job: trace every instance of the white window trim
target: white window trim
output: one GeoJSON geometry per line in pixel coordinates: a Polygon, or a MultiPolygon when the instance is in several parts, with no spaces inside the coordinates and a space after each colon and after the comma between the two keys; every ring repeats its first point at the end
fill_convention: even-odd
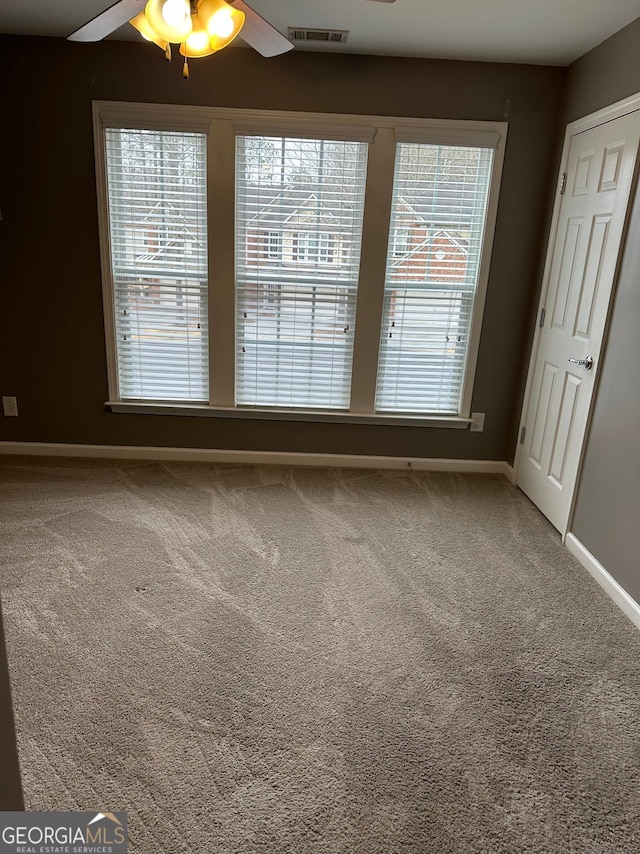
{"type": "Polygon", "coordinates": [[[425,426],[445,428],[465,429],[474,419],[455,416],[446,416],[410,414],[380,413],[371,414],[350,412],[339,410],[282,409],[244,406],[224,407],[217,407],[200,404],[125,400],[127,401],[107,401],[106,405],[115,413],[168,415],[194,417],[240,418],[250,420],[280,420],[296,422],[322,422],[408,426],[425,426]]]}
{"type": "Polygon", "coordinates": [[[93,101],[93,116],[100,244],[109,395],[108,406],[114,411],[276,418],[280,420],[310,420],[373,423],[415,424],[456,427],[469,425],[472,398],[495,229],[508,123],[312,113],[93,101]],[[235,165],[229,140],[239,133],[274,133],[375,142],[370,151],[368,181],[363,228],[360,281],[365,281],[373,299],[359,300],[356,318],[351,409],[348,413],[278,411],[235,407],[235,293],[233,216],[227,216],[235,191],[235,165]],[[123,401],[119,392],[107,193],[105,138],[104,128],[119,127],[208,133],[207,161],[216,164],[228,178],[214,187],[209,179],[208,206],[210,277],[209,320],[210,401],[209,406],[123,401]],[[375,390],[393,174],[373,153],[377,148],[388,159],[391,147],[402,141],[457,145],[495,147],[484,234],[459,416],[449,417],[374,413],[375,390]]]}

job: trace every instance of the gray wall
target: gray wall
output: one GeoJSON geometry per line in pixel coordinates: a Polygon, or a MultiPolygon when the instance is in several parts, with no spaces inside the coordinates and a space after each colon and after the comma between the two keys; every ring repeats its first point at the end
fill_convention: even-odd
{"type": "MultiPolygon", "coordinates": [[[[572,532],[635,599],[640,602],[640,383],[638,370],[640,363],[640,194],[636,191],[613,306],[606,347],[601,365],[592,423],[587,443],[572,532]]],[[[636,21],[570,67],[566,106],[566,120],[570,121],[640,91],[640,21],[636,21]]]]}
{"type": "Polygon", "coordinates": [[[0,394],[18,396],[20,415],[18,419],[0,418],[0,439],[26,441],[177,446],[511,460],[515,446],[517,402],[521,399],[526,343],[531,332],[530,305],[539,284],[538,267],[549,183],[554,167],[566,69],[531,66],[439,61],[295,52],[267,61],[251,50],[233,49],[193,64],[191,81],[183,82],[178,61],[167,66],[160,51],[146,44],[110,42],[93,45],[72,44],[58,39],[0,37],[0,114],[4,133],[0,134],[0,252],[3,295],[0,322],[0,394]],[[91,99],[174,103],[460,119],[509,120],[510,126],[473,405],[473,410],[486,412],[485,433],[416,427],[370,426],[112,414],[103,407],[107,394],[91,120],[91,99]]]}
{"type": "Polygon", "coordinates": [[[568,67],[567,86],[564,110],[564,124],[586,115],[640,91],[640,65],[638,54],[640,47],[640,17],[568,67]]]}

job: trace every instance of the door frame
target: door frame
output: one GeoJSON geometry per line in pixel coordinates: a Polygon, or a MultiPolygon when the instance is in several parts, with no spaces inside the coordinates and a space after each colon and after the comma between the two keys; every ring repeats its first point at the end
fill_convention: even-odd
{"type": "MultiPolygon", "coordinates": [[[[564,141],[555,193],[555,198],[547,245],[542,283],[535,319],[534,335],[529,361],[523,403],[520,414],[516,449],[512,471],[512,484],[517,485],[523,445],[520,441],[521,430],[526,425],[541,334],[539,319],[547,297],[553,256],[555,247],[562,196],[560,192],[563,174],[567,171],[568,161],[572,138],[578,134],[634,112],[640,111],[640,92],[572,122],[566,126],[564,141]]],[[[629,213],[636,189],[640,162],[640,154],[636,161],[616,265],[604,328],[599,362],[605,355],[612,307],[628,228],[629,213]]],[[[589,407],[567,522],[565,531],[560,531],[563,543],[571,529],[577,493],[583,464],[585,448],[590,429],[595,402],[599,390],[600,370],[598,370],[589,407]]]]}

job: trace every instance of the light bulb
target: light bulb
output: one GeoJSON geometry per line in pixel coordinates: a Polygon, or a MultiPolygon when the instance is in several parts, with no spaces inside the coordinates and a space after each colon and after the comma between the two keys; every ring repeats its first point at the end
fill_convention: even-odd
{"type": "Polygon", "coordinates": [[[191,15],[192,30],[181,44],[180,48],[180,52],[183,56],[195,58],[211,55],[216,49],[211,43],[210,37],[197,13],[191,15]]]}
{"type": "Polygon", "coordinates": [[[190,8],[184,0],[165,0],[162,9],[162,15],[167,24],[174,27],[180,27],[184,22],[190,13],[190,8]]]}
{"type": "Polygon", "coordinates": [[[204,30],[200,30],[196,31],[192,31],[186,40],[186,44],[191,51],[198,52],[202,51],[204,49],[209,47],[209,38],[207,32],[204,30]]]}
{"type": "Polygon", "coordinates": [[[210,34],[222,38],[226,38],[232,34],[234,27],[234,22],[230,8],[221,8],[211,17],[208,23],[208,30],[210,34]]]}
{"type": "Polygon", "coordinates": [[[189,0],[148,0],[145,8],[144,15],[151,30],[160,38],[169,42],[178,43],[183,42],[191,31],[192,27],[189,0]]]}
{"type": "Polygon", "coordinates": [[[232,42],[241,30],[245,21],[245,12],[228,5],[224,0],[198,0],[198,15],[210,35],[211,45],[214,50],[222,49],[232,42]]]}

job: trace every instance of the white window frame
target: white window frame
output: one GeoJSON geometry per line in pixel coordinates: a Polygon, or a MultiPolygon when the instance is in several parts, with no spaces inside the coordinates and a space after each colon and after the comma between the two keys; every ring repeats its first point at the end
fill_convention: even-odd
{"type": "Polygon", "coordinates": [[[281,232],[270,230],[267,234],[267,245],[266,260],[279,260],[282,256],[282,247],[283,241],[281,232]]]}
{"type": "Polygon", "coordinates": [[[293,233],[292,260],[299,263],[320,264],[333,264],[336,250],[337,238],[329,232],[323,232],[299,230],[293,233]]]}
{"type": "Polygon", "coordinates": [[[297,231],[293,233],[292,244],[292,261],[299,263],[312,262],[312,245],[313,237],[311,233],[307,231],[297,231]]]}
{"type": "Polygon", "coordinates": [[[207,416],[419,425],[464,428],[468,426],[495,228],[508,124],[504,122],[461,121],[346,115],[94,101],[93,117],[109,397],[107,405],[115,412],[203,415],[207,416]],[[235,136],[248,133],[362,141],[370,142],[352,373],[351,406],[349,412],[306,411],[246,408],[235,406],[235,268],[234,245],[235,136]],[[123,401],[119,392],[110,247],[104,129],[114,127],[207,133],[209,280],[209,384],[211,397],[208,405],[123,401]],[[493,163],[460,410],[458,416],[437,416],[429,414],[375,413],[375,395],[392,195],[395,150],[398,142],[493,147],[493,163]]]}
{"type": "Polygon", "coordinates": [[[395,259],[403,256],[409,252],[411,232],[411,229],[409,225],[404,225],[396,230],[392,254],[395,259]]]}
{"type": "Polygon", "coordinates": [[[318,235],[318,263],[328,265],[335,263],[336,250],[337,240],[336,236],[329,232],[320,232],[318,235]]]}

